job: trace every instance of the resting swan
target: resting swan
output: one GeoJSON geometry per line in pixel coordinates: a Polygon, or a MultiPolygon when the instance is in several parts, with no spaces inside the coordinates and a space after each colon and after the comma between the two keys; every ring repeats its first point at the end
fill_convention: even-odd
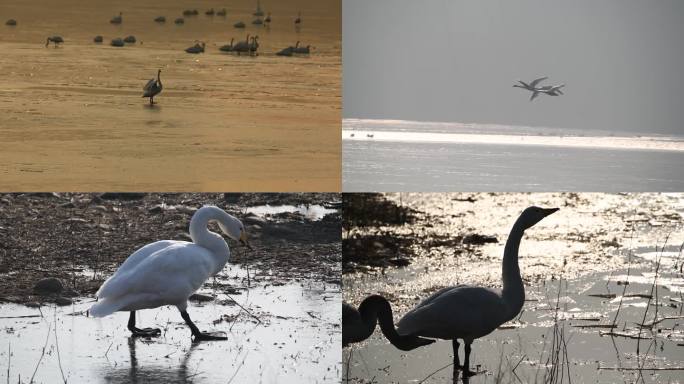
{"type": "Polygon", "coordinates": [[[113,275],[105,281],[96,294],[99,301],[89,309],[89,313],[95,317],[103,317],[118,311],[130,311],[128,328],[134,336],[157,336],[162,332],[155,328],[138,329],[135,325],[135,311],[167,305],[175,305],[179,310],[183,319],[191,329],[194,340],[227,340],[225,336],[200,332],[187,313],[188,299],[210,277],[220,272],[230,258],[230,250],[225,240],[220,235],[207,230],[208,221],[217,221],[221,229],[227,236],[248,246],[246,234],[243,224],[236,218],[216,206],[202,206],[192,217],[189,230],[192,242],[168,240],[158,241],[147,245],[132,253],[113,275]]]}
{"type": "Polygon", "coordinates": [[[525,230],[533,226],[547,216],[559,210],[558,208],[546,209],[533,206],[524,210],[513,226],[505,246],[502,267],[502,275],[503,289],[500,291],[482,287],[461,285],[441,289],[420,303],[399,321],[397,331],[400,335],[425,337],[452,340],[454,359],[454,380],[458,369],[463,369],[465,377],[471,375],[469,364],[471,345],[474,340],[490,333],[502,324],[516,317],[522,308],[525,300],[525,293],[518,263],[518,250],[525,230]],[[465,344],[465,361],[463,368],[459,364],[458,350],[459,346],[457,339],[462,339],[465,344]]]}

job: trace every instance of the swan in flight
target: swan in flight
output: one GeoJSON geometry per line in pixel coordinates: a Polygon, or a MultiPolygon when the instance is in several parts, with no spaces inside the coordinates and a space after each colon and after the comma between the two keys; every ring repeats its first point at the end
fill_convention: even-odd
{"type": "Polygon", "coordinates": [[[89,313],[95,317],[103,317],[118,311],[130,311],[128,328],[134,336],[150,337],[159,335],[161,331],[155,328],[138,329],[135,323],[135,311],[167,305],[175,305],[179,310],[182,317],[191,330],[194,341],[205,340],[227,340],[225,335],[201,332],[191,320],[187,312],[188,298],[210,277],[221,271],[230,258],[230,248],[221,236],[208,230],[207,226],[210,221],[217,221],[222,232],[232,239],[248,246],[245,229],[241,221],[215,206],[204,206],[195,212],[190,222],[189,232],[193,242],[165,240],[154,242],[135,251],[101,287],[97,293],[98,301],[89,309],[89,313]]]}
{"type": "Polygon", "coordinates": [[[344,301],[342,305],[342,335],[343,347],[347,346],[351,343],[361,342],[372,335],[378,322],[380,323],[381,330],[385,337],[397,348],[404,351],[408,351],[423,346],[431,344],[435,341],[414,336],[400,336],[395,329],[394,324],[391,306],[389,302],[383,297],[378,295],[371,295],[363,300],[358,309],[358,310],[344,301]]]}
{"type": "Polygon", "coordinates": [[[398,323],[397,332],[404,336],[416,336],[452,340],[454,359],[454,379],[458,369],[463,369],[464,377],[474,374],[469,370],[471,345],[474,340],[490,333],[504,323],[516,317],[522,309],[525,299],[525,293],[518,262],[518,251],[524,232],[546,217],[559,210],[558,208],[545,209],[533,206],[524,210],[513,226],[505,246],[502,267],[502,279],[503,287],[501,291],[476,286],[460,285],[439,290],[412,309],[398,323]],[[462,339],[465,344],[465,362],[463,366],[459,365],[458,351],[459,347],[458,339],[462,339]]]}
{"type": "Polygon", "coordinates": [[[545,86],[540,88],[540,92],[542,92],[550,96],[557,96],[562,95],[564,94],[561,89],[566,85],[564,84],[560,84],[562,85],[550,86],[545,86]]]}
{"type": "Polygon", "coordinates": [[[143,87],[144,93],[142,97],[150,97],[150,105],[154,105],[153,99],[155,95],[159,94],[162,90],[162,83],[160,77],[161,69],[159,69],[157,79],[150,79],[147,84],[143,87]]]}
{"type": "Polygon", "coordinates": [[[62,37],[57,35],[53,36],[51,36],[47,38],[45,47],[48,47],[49,43],[53,42],[56,49],[58,45],[59,44],[64,42],[64,41],[62,37]]]}

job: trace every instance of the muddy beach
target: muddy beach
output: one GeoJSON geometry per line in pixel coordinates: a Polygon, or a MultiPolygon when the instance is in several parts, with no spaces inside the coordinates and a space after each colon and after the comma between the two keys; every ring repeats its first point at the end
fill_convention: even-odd
{"type": "Polygon", "coordinates": [[[0,3],[1,24],[0,46],[5,53],[0,60],[5,75],[0,90],[0,105],[5,113],[0,129],[0,190],[85,190],[154,191],[338,191],[340,186],[341,52],[340,0],[312,2],[297,0],[261,2],[262,11],[272,13],[270,26],[252,24],[257,1],[248,0],[226,3],[214,0],[165,3],[151,0],[110,3],[103,1],[11,1],[0,3]],[[258,56],[238,55],[218,50],[222,45],[245,40],[247,35],[259,36],[258,56]],[[152,109],[141,96],[143,87],[161,69],[162,91],[152,109]],[[311,45],[311,53],[286,57],[275,53],[299,42],[302,47],[311,45]],[[110,40],[133,35],[137,42],[120,47],[110,46],[110,40]],[[58,48],[44,47],[47,36],[60,35],[64,41],[58,48]],[[184,52],[198,41],[206,43],[205,53],[191,54],[184,52]],[[218,11],[226,7],[226,16],[204,15],[211,7],[218,11]],[[198,9],[199,15],[183,16],[183,10],[198,9]],[[122,11],[122,24],[108,22],[122,11]],[[301,10],[302,23],[297,28],[293,22],[301,10]],[[13,26],[3,25],[10,17],[18,23],[13,26]],[[157,16],[166,16],[164,24],[153,21],[157,16]],[[92,42],[96,35],[103,35],[103,43],[92,42]],[[173,23],[177,17],[185,17],[182,25],[173,23]],[[246,28],[233,27],[242,20],[246,28]]]}
{"type": "MultiPolygon", "coordinates": [[[[343,218],[343,274],[344,300],[357,305],[367,295],[376,293],[385,296],[392,304],[395,322],[423,298],[443,287],[461,283],[501,288],[501,259],[508,232],[519,213],[529,205],[560,207],[559,211],[527,231],[520,248],[520,267],[526,291],[526,302],[519,317],[473,344],[472,367],[480,372],[469,380],[474,383],[527,382],[642,382],[678,382],[684,363],[684,339],[682,311],[684,280],[681,270],[682,260],[684,197],[680,194],[604,194],[582,193],[506,194],[473,193],[469,194],[398,194],[376,195],[384,204],[391,203],[393,208],[385,208],[386,216],[372,221],[359,215],[343,218]]],[[[344,382],[443,382],[452,380],[451,343],[443,341],[407,352],[397,350],[377,331],[370,339],[343,351],[344,382]]]]}
{"type": "Polygon", "coordinates": [[[331,382],[340,378],[340,354],[339,301],[341,297],[339,195],[333,194],[5,194],[0,197],[0,234],[2,286],[0,290],[0,325],[1,361],[9,363],[11,382],[27,382],[36,370],[34,382],[54,382],[54,378],[63,376],[68,381],[120,382],[161,380],[167,382],[261,381],[275,383],[300,378],[307,382],[331,382]],[[99,319],[88,317],[86,311],[93,304],[95,291],[132,251],[147,243],[161,239],[188,240],[188,223],[195,209],[204,204],[214,204],[239,217],[245,225],[253,250],[241,247],[231,240],[231,260],[215,278],[209,279],[191,300],[188,311],[200,328],[225,332],[229,340],[191,343],[189,330],[175,308],[167,307],[138,311],[138,323],[162,328],[162,335],[156,339],[129,338],[126,313],[118,313],[99,319]],[[64,286],[58,293],[34,290],[35,283],[47,277],[58,278],[64,286]]]}

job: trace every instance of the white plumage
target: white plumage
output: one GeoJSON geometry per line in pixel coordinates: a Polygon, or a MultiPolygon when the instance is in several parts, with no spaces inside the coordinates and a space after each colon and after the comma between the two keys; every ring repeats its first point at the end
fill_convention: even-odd
{"type": "Polygon", "coordinates": [[[193,332],[195,338],[202,338],[208,334],[201,334],[190,320],[186,312],[188,299],[207,279],[220,271],[230,259],[230,249],[224,239],[219,235],[208,230],[207,225],[209,221],[217,221],[222,231],[231,238],[246,244],[246,234],[243,224],[236,218],[214,206],[204,206],[195,212],[190,223],[190,235],[193,242],[168,240],[158,241],[147,245],[135,251],[101,287],[97,292],[98,302],[89,309],[90,314],[96,317],[106,316],[117,311],[130,311],[129,328],[134,335],[148,336],[156,334],[155,330],[142,330],[135,328],[135,310],[154,308],[164,305],[173,305],[177,307],[193,332]]]}

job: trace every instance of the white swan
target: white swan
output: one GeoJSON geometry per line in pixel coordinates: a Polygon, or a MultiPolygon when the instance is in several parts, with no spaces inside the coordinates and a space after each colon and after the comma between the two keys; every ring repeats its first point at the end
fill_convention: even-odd
{"type": "Polygon", "coordinates": [[[241,222],[221,209],[214,206],[202,206],[192,217],[189,230],[192,242],[167,240],[159,241],[147,245],[135,251],[101,287],[97,292],[98,302],[89,309],[90,314],[96,317],[103,317],[118,311],[130,311],[128,328],[134,336],[158,336],[161,330],[150,328],[140,329],[135,326],[135,311],[167,305],[175,305],[192,332],[193,340],[226,340],[225,336],[200,332],[186,311],[188,298],[210,277],[218,273],[228,261],[230,256],[229,246],[221,236],[206,229],[209,221],[217,221],[223,233],[247,246],[246,232],[241,222]]]}
{"type": "Polygon", "coordinates": [[[414,336],[400,336],[395,330],[392,311],[390,303],[383,297],[378,295],[371,295],[364,299],[360,305],[358,310],[344,301],[342,305],[342,335],[343,347],[347,346],[351,343],[361,342],[371,336],[375,329],[377,322],[379,321],[382,332],[387,339],[396,347],[401,350],[408,351],[434,342],[434,340],[426,339],[414,336]]]}
{"type": "Polygon", "coordinates": [[[462,368],[465,376],[471,375],[469,364],[471,345],[474,340],[490,333],[502,324],[516,317],[522,308],[525,300],[525,293],[518,263],[518,250],[524,231],[537,223],[547,216],[559,210],[558,208],[546,209],[533,206],[524,210],[513,226],[506,243],[502,265],[502,275],[503,289],[499,291],[481,287],[462,285],[441,289],[420,303],[399,321],[397,331],[400,335],[425,337],[452,340],[454,359],[454,379],[458,369],[462,368]],[[458,354],[459,344],[457,339],[462,339],[465,344],[465,364],[460,368],[458,354]]]}

